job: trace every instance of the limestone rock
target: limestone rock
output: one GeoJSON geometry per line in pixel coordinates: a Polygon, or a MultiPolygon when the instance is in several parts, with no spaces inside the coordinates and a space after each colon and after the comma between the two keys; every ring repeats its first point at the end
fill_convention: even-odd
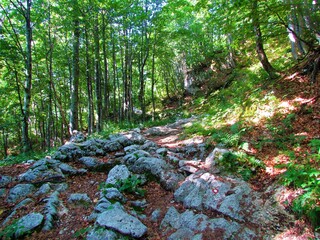
{"type": "Polygon", "coordinates": [[[119,235],[114,232],[110,230],[104,229],[106,228],[101,228],[95,227],[87,234],[86,239],[87,240],[115,240],[119,239],[119,235]]]}
{"type": "Polygon", "coordinates": [[[73,161],[77,160],[78,159],[84,155],[84,153],[80,148],[80,147],[75,144],[77,143],[66,143],[66,144],[58,148],[58,150],[53,156],[53,158],[64,162],[73,161]]]}
{"type": "Polygon", "coordinates": [[[19,238],[25,235],[30,233],[40,226],[42,223],[44,218],[42,214],[38,213],[31,213],[19,219],[16,224],[17,224],[17,229],[14,233],[14,237],[17,238],[19,238]]]}
{"type": "Polygon", "coordinates": [[[229,152],[230,151],[222,147],[218,147],[218,145],[207,157],[205,160],[205,166],[209,169],[216,165],[216,161],[220,159],[221,159],[222,155],[229,152]]]}
{"type": "Polygon", "coordinates": [[[54,221],[57,219],[58,215],[58,208],[60,204],[60,201],[58,197],[59,194],[58,191],[53,192],[48,198],[45,199],[46,204],[44,208],[45,220],[44,225],[42,229],[46,231],[52,229],[54,225],[54,221]]]}
{"type": "Polygon", "coordinates": [[[112,160],[111,160],[107,162],[103,162],[96,158],[92,157],[83,157],[79,159],[79,163],[80,162],[85,165],[85,167],[89,169],[91,171],[103,172],[108,171],[115,166],[117,162],[112,160]]]}
{"type": "Polygon", "coordinates": [[[92,201],[87,194],[79,193],[73,193],[75,194],[71,194],[68,199],[68,202],[71,203],[78,205],[87,205],[92,203],[92,201]]]}
{"type": "Polygon", "coordinates": [[[107,184],[117,184],[118,181],[122,181],[128,178],[131,174],[127,167],[124,165],[118,165],[111,169],[108,175],[108,177],[106,181],[107,184]]]}
{"type": "Polygon", "coordinates": [[[35,191],[35,187],[31,184],[19,184],[17,185],[11,189],[10,190],[8,195],[7,202],[11,203],[15,203],[16,202],[22,198],[23,198],[35,191]]]}
{"type": "Polygon", "coordinates": [[[97,219],[96,223],[107,228],[108,229],[114,230],[122,234],[127,235],[128,235],[135,238],[139,238],[146,234],[147,230],[147,227],[136,218],[128,214],[121,209],[119,208],[112,208],[102,213],[97,219]]]}
{"type": "Polygon", "coordinates": [[[0,188],[6,187],[10,182],[11,184],[12,178],[10,176],[0,175],[0,188]]]}
{"type": "Polygon", "coordinates": [[[75,129],[72,133],[72,135],[70,139],[70,142],[79,143],[85,141],[86,138],[84,134],[83,133],[76,130],[75,129]]]}

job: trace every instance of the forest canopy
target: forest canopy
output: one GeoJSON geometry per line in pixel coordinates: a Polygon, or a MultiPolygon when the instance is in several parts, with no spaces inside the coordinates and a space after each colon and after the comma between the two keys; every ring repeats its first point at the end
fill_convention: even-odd
{"type": "MultiPolygon", "coordinates": [[[[164,99],[182,100],[186,93],[194,95],[193,84],[207,85],[208,91],[227,85],[228,77],[234,69],[247,67],[256,62],[260,62],[269,79],[277,78],[282,70],[313,52],[319,53],[320,30],[319,19],[319,4],[317,0],[276,0],[264,1],[235,0],[231,1],[217,0],[98,0],[66,0],[62,1],[50,0],[2,0],[0,4],[0,124],[2,149],[0,156],[4,157],[11,153],[26,152],[32,149],[49,149],[62,143],[76,130],[85,131],[89,134],[102,131],[109,122],[140,122],[161,118],[164,99]]],[[[319,65],[319,58],[315,58],[315,65],[305,70],[315,74],[319,65]]]]}

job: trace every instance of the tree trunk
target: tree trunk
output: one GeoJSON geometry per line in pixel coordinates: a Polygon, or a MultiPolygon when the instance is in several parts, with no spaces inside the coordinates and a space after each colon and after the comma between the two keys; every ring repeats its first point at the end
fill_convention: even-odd
{"type": "Polygon", "coordinates": [[[2,128],[3,143],[4,157],[6,158],[8,155],[8,141],[7,137],[8,137],[5,131],[5,128],[2,128]]]}
{"type": "Polygon", "coordinates": [[[117,69],[116,56],[115,41],[115,37],[114,30],[112,30],[112,52],[113,70],[113,104],[113,118],[115,122],[117,118],[116,109],[117,104],[116,101],[116,89],[117,69]]]}
{"type": "Polygon", "coordinates": [[[79,83],[80,73],[79,60],[80,38],[80,24],[78,16],[78,5],[77,0],[74,0],[74,18],[73,22],[74,26],[73,47],[73,51],[72,72],[71,95],[70,117],[69,135],[70,133],[71,135],[74,130],[78,130],[78,116],[79,94],[79,83]]]}
{"type": "Polygon", "coordinates": [[[105,14],[103,11],[102,18],[102,31],[103,37],[102,35],[103,45],[103,55],[104,71],[104,75],[103,94],[104,98],[103,111],[103,116],[104,120],[108,120],[109,116],[109,94],[110,96],[109,89],[109,72],[107,55],[106,36],[106,31],[105,33],[106,27],[105,18],[105,14]]]}
{"type": "Polygon", "coordinates": [[[275,69],[273,68],[268,59],[263,46],[263,40],[261,31],[260,26],[258,8],[258,0],[254,0],[252,4],[252,22],[254,30],[256,42],[256,51],[259,59],[264,69],[268,74],[271,79],[273,79],[277,77],[275,69]]]}
{"type": "Polygon", "coordinates": [[[49,28],[48,30],[49,50],[47,58],[47,62],[50,61],[47,64],[47,69],[49,77],[48,92],[48,101],[49,99],[48,106],[48,111],[47,122],[46,127],[47,125],[46,133],[47,131],[46,138],[46,146],[47,150],[50,150],[51,146],[51,141],[53,129],[53,116],[52,99],[52,95],[53,75],[52,67],[53,63],[53,43],[51,33],[51,13],[50,11],[51,9],[49,5],[49,28]]]}
{"type": "Polygon", "coordinates": [[[100,65],[100,53],[99,34],[99,29],[98,12],[95,18],[94,36],[95,50],[95,82],[96,102],[96,108],[97,116],[96,129],[99,133],[102,129],[102,105],[101,86],[101,75],[100,70],[101,72],[100,65]]]}
{"type": "Polygon", "coordinates": [[[156,43],[156,34],[155,32],[154,41],[152,55],[152,64],[151,81],[151,90],[152,106],[152,119],[154,122],[155,118],[155,93],[154,95],[155,87],[155,59],[156,43]]]}
{"type": "Polygon", "coordinates": [[[92,78],[91,71],[92,71],[90,58],[89,51],[90,44],[89,43],[88,30],[88,26],[86,26],[85,31],[85,35],[86,55],[86,70],[87,90],[87,100],[88,116],[87,120],[88,128],[88,133],[89,135],[93,133],[94,123],[94,114],[93,97],[92,82],[92,78]]]}
{"type": "Polygon", "coordinates": [[[31,98],[32,76],[32,37],[31,16],[30,17],[31,9],[31,0],[27,0],[27,7],[25,12],[26,30],[26,59],[25,63],[26,67],[26,78],[24,86],[24,90],[23,113],[22,136],[22,138],[23,152],[27,152],[31,150],[31,145],[29,137],[29,124],[30,106],[31,98]]]}

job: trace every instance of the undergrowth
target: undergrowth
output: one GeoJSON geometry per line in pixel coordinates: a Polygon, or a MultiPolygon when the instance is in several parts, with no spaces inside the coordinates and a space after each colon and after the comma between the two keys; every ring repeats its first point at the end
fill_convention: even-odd
{"type": "MultiPolygon", "coordinates": [[[[266,81],[266,76],[253,68],[248,70],[238,69],[234,72],[235,79],[229,87],[215,90],[209,96],[193,100],[193,110],[202,117],[184,130],[184,137],[199,135],[206,136],[208,147],[222,144],[233,151],[226,154],[218,162],[219,166],[226,171],[241,175],[246,180],[252,178],[259,170],[264,168],[264,159],[258,160],[253,156],[246,154],[250,148],[254,149],[259,152],[266,148],[276,152],[287,151],[290,162],[279,167],[285,168],[286,172],[282,175],[282,182],[285,186],[303,189],[303,194],[296,199],[291,206],[293,211],[299,216],[306,216],[316,229],[320,229],[320,171],[319,167],[320,159],[320,139],[314,139],[306,146],[307,135],[296,134],[294,128],[300,117],[293,109],[301,105],[293,105],[290,110],[280,103],[287,97],[276,93],[277,82],[266,81]],[[260,135],[251,140],[251,130],[256,128],[260,135]],[[299,149],[304,152],[296,155],[294,149],[299,149]]],[[[311,107],[306,114],[312,114],[311,107]]]]}
{"type": "Polygon", "coordinates": [[[265,167],[264,163],[260,160],[243,152],[239,151],[240,152],[233,152],[235,153],[230,152],[224,153],[221,159],[218,160],[218,165],[224,169],[225,171],[233,173],[240,174],[245,181],[249,180],[256,174],[259,169],[264,169],[265,167]]]}
{"type": "Polygon", "coordinates": [[[287,154],[290,158],[290,162],[286,164],[276,166],[279,168],[286,168],[286,172],[282,175],[282,181],[285,186],[290,186],[296,188],[300,188],[304,191],[299,197],[295,199],[292,206],[292,210],[299,216],[306,215],[316,229],[320,229],[320,169],[315,166],[319,166],[320,160],[320,140],[314,139],[310,141],[309,145],[311,148],[312,153],[306,152],[303,156],[295,154],[294,152],[290,152],[287,154]]]}
{"type": "Polygon", "coordinates": [[[34,152],[22,153],[18,155],[15,156],[11,155],[1,161],[0,162],[0,167],[4,166],[8,166],[16,164],[19,164],[29,160],[39,160],[45,157],[46,156],[50,155],[56,150],[54,149],[53,149],[49,152],[34,152]]]}

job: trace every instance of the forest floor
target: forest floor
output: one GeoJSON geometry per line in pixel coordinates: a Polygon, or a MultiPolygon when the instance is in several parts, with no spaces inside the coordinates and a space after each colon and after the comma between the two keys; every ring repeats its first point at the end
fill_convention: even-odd
{"type": "MultiPolygon", "coordinates": [[[[305,136],[304,140],[300,142],[298,146],[293,149],[297,155],[303,157],[306,150],[310,152],[309,139],[320,139],[320,103],[319,99],[320,95],[320,81],[319,77],[316,84],[310,84],[307,76],[294,73],[292,75],[282,78],[277,82],[267,87],[266,92],[270,87],[280,99],[283,105],[282,113],[272,118],[272,123],[282,126],[284,117],[288,114],[294,113],[295,117],[290,123],[290,133],[299,136],[305,136]]],[[[65,182],[70,186],[66,191],[61,193],[60,198],[68,208],[65,209],[66,213],[59,219],[54,229],[46,232],[36,232],[24,239],[82,239],[86,234],[86,230],[92,223],[85,218],[93,211],[94,205],[90,205],[85,208],[83,207],[71,206],[67,201],[68,197],[71,193],[80,192],[87,193],[95,204],[99,198],[98,192],[99,184],[106,181],[107,173],[89,172],[81,176],[70,176],[65,182]]],[[[250,180],[251,188],[262,193],[277,180],[285,170],[274,167],[278,164],[289,162],[288,156],[282,153],[274,143],[264,143],[259,149],[252,147],[248,149],[248,153],[262,160],[266,165],[266,169],[259,171],[255,177],[250,180]]],[[[174,201],[173,192],[164,190],[158,182],[149,182],[143,187],[146,191],[145,199],[149,203],[142,213],[149,217],[154,209],[161,209],[161,213],[166,213],[169,207],[172,206],[179,210],[184,210],[183,205],[174,201]]],[[[304,217],[296,220],[294,226],[276,239],[314,239],[315,237],[310,223],[304,217]]],[[[169,148],[175,148],[186,144],[189,139],[183,139],[179,136],[184,132],[182,128],[163,136],[147,136],[149,140],[154,141],[157,145],[169,148]]],[[[270,136],[270,129],[267,128],[265,122],[261,122],[242,135],[242,140],[252,143],[261,141],[261,136],[270,136]]],[[[148,239],[165,239],[160,230],[160,222],[153,222],[148,218],[142,222],[148,227],[148,239]]],[[[26,172],[30,165],[26,164],[19,164],[11,166],[1,167],[0,174],[15,177],[22,173],[26,172]]],[[[19,211],[16,217],[20,217],[31,211],[37,211],[38,205],[44,199],[39,198],[19,211]]],[[[4,199],[0,199],[0,223],[4,220],[13,205],[8,204],[4,199]]],[[[293,199],[299,194],[299,190],[288,189],[286,199],[286,203],[289,207],[293,199]]],[[[77,163],[68,163],[74,167],[79,168],[82,167],[77,163]]],[[[199,142],[205,142],[205,137],[198,137],[199,142]]],[[[127,199],[132,199],[132,195],[126,195],[127,199]]],[[[14,183],[8,186],[8,188],[12,187],[14,183]]],[[[160,219],[164,218],[163,214],[160,219]]]]}

